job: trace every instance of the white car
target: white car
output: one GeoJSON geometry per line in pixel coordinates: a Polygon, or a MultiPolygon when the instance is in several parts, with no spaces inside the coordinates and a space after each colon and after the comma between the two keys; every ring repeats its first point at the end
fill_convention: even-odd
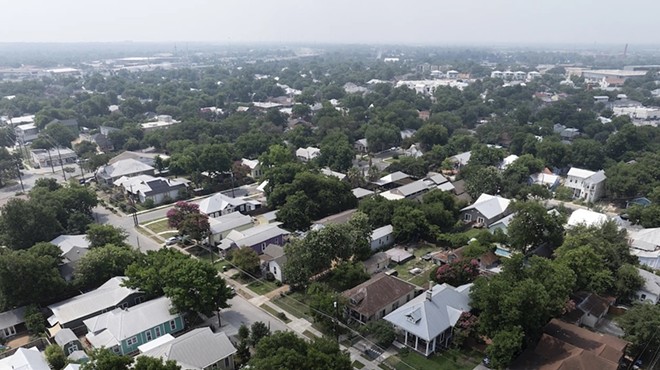
{"type": "Polygon", "coordinates": [[[176,244],[180,239],[180,237],[178,236],[168,238],[165,242],[165,245],[169,246],[172,245],[176,244]]]}

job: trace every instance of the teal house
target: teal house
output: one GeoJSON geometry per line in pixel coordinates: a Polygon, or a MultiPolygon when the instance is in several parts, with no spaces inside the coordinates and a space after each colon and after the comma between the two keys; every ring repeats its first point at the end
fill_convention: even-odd
{"type": "Polygon", "coordinates": [[[174,314],[170,312],[172,306],[169,298],[162,297],[127,308],[119,308],[85,320],[84,323],[88,330],[86,337],[94,348],[104,347],[112,350],[116,353],[123,355],[131,354],[138,351],[138,346],[149,342],[166,334],[176,333],[184,329],[184,320],[180,314],[174,314]]]}

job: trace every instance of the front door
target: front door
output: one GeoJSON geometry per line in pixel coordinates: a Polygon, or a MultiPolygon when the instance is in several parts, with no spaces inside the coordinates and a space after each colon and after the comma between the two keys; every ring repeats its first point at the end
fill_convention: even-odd
{"type": "Polygon", "coordinates": [[[2,330],[0,333],[4,338],[12,336],[16,334],[15,328],[12,325],[11,327],[2,329],[2,330]]]}

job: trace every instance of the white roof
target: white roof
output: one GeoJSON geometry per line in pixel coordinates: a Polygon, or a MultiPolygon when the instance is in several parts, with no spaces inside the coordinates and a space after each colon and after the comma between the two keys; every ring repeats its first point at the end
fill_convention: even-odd
{"type": "Polygon", "coordinates": [[[242,198],[233,198],[225,195],[221,193],[217,193],[212,196],[204,199],[199,203],[199,209],[201,213],[210,214],[215,212],[219,212],[230,206],[237,207],[242,205],[247,202],[242,198]]]}
{"type": "Polygon", "coordinates": [[[496,216],[505,212],[511,202],[511,200],[498,196],[494,196],[484,193],[479,197],[475,203],[470,206],[464,208],[460,211],[467,211],[465,210],[475,209],[485,217],[490,219],[496,216]]]}
{"type": "Polygon", "coordinates": [[[244,165],[248,167],[253,170],[254,169],[261,163],[257,160],[254,160],[243,158],[241,160],[242,165],[244,165]]]}
{"type": "Polygon", "coordinates": [[[244,215],[238,212],[234,212],[215,218],[209,218],[209,222],[210,226],[211,234],[220,234],[220,233],[247,225],[252,224],[252,219],[250,216],[244,215]]]}
{"type": "Polygon", "coordinates": [[[373,241],[381,238],[385,236],[390,235],[393,233],[393,226],[389,224],[384,226],[383,226],[374,230],[373,231],[371,235],[371,240],[373,241]]]}
{"type": "Polygon", "coordinates": [[[131,158],[127,159],[121,160],[106,166],[99,169],[99,175],[109,178],[118,178],[124,176],[129,176],[135,174],[149,171],[154,169],[154,167],[148,165],[138,160],[131,158]]]}
{"type": "Polygon", "coordinates": [[[139,353],[143,353],[160,346],[169,342],[175,339],[172,335],[168,333],[151,341],[146,343],[139,346],[138,347],[139,353]]]}
{"type": "Polygon", "coordinates": [[[510,155],[504,158],[500,166],[500,168],[505,169],[519,158],[517,155],[513,154],[510,155]]]}
{"type": "Polygon", "coordinates": [[[393,173],[382,177],[377,181],[374,182],[375,184],[380,185],[384,185],[404,179],[410,177],[409,175],[404,173],[400,171],[398,171],[393,173]]]}
{"type": "Polygon", "coordinates": [[[644,284],[641,289],[645,291],[653,294],[660,297],[660,276],[654,274],[650,272],[643,269],[638,269],[639,275],[644,280],[644,284]]]}
{"type": "Polygon", "coordinates": [[[394,193],[390,190],[379,194],[379,195],[388,200],[400,200],[406,198],[402,195],[394,193]]]}
{"type": "Polygon", "coordinates": [[[81,366],[80,364],[70,363],[72,364],[68,364],[63,370],[79,370],[81,366]]]}
{"type": "Polygon", "coordinates": [[[25,124],[16,126],[16,129],[18,129],[22,131],[31,130],[31,129],[35,129],[36,127],[34,123],[28,123],[30,124],[25,124]]]}
{"type": "Polygon", "coordinates": [[[14,354],[6,358],[0,359],[0,370],[51,370],[41,352],[36,347],[28,348],[19,347],[14,354]]]}
{"type": "Polygon", "coordinates": [[[534,184],[547,185],[551,186],[555,184],[559,180],[559,176],[553,174],[549,174],[541,172],[540,172],[530,175],[530,177],[534,184]]]}
{"type": "Polygon", "coordinates": [[[61,235],[49,242],[55,245],[61,249],[63,254],[65,254],[75,247],[86,249],[89,249],[90,244],[85,234],[80,235],[61,235]]]}
{"type": "Polygon", "coordinates": [[[399,187],[394,189],[390,190],[391,193],[403,196],[404,197],[410,196],[410,195],[421,192],[425,190],[428,190],[429,186],[422,180],[418,180],[399,187]]]}
{"type": "Polygon", "coordinates": [[[436,187],[439,189],[443,191],[453,191],[455,190],[455,186],[450,182],[446,182],[441,184],[440,184],[436,187]]]}
{"type": "Polygon", "coordinates": [[[427,178],[437,185],[439,185],[448,182],[448,180],[444,175],[437,173],[436,173],[431,176],[427,178]]]}
{"type": "Polygon", "coordinates": [[[654,251],[660,249],[660,228],[653,228],[649,229],[643,229],[636,232],[632,233],[631,238],[631,243],[632,247],[638,249],[648,251],[654,251]]]}
{"type": "Polygon", "coordinates": [[[237,352],[237,351],[224,332],[213,333],[209,327],[195,329],[143,353],[139,356],[146,356],[168,360],[174,360],[184,369],[190,369],[201,370],[237,352]]]}
{"type": "Polygon", "coordinates": [[[320,155],[321,152],[319,148],[313,147],[308,147],[306,148],[298,148],[296,151],[296,156],[302,158],[309,160],[313,159],[320,155]]]}
{"type": "Polygon", "coordinates": [[[323,168],[322,170],[321,168],[321,173],[327,176],[332,176],[338,178],[339,180],[343,180],[346,176],[347,175],[339,172],[333,171],[329,168],[323,168]]]}
{"type": "Polygon", "coordinates": [[[103,346],[110,347],[118,344],[122,341],[142,332],[175,319],[179,315],[170,313],[172,305],[170,299],[166,297],[160,297],[126,309],[118,308],[83,321],[89,332],[86,337],[95,347],[103,346]]]}
{"type": "Polygon", "coordinates": [[[71,298],[67,300],[47,306],[54,313],[48,320],[52,326],[59,322],[62,325],[102,310],[114,307],[131,294],[138,292],[137,290],[121,286],[126,277],[113,277],[97,289],[71,298]]]}
{"type": "Polygon", "coordinates": [[[460,164],[461,165],[467,165],[471,157],[471,153],[469,150],[468,152],[460,153],[449,158],[451,159],[451,160],[460,164]]]}
{"type": "Polygon", "coordinates": [[[122,176],[113,183],[115,186],[119,186],[132,193],[135,194],[141,193],[146,195],[159,194],[165,193],[185,185],[190,181],[183,179],[170,179],[162,177],[156,177],[149,175],[143,174],[131,177],[122,176]]]}
{"type": "Polygon", "coordinates": [[[568,176],[578,177],[579,178],[586,179],[597,173],[592,171],[578,168],[574,167],[572,167],[568,172],[568,176]]]}
{"type": "Polygon", "coordinates": [[[401,307],[384,317],[385,320],[400,328],[421,338],[427,341],[431,340],[449,328],[454,326],[460,317],[462,313],[470,311],[469,299],[469,291],[472,285],[472,283],[455,288],[447,284],[435,285],[432,289],[432,298],[429,300],[426,293],[419,295],[401,307]]]}
{"type": "Polygon", "coordinates": [[[601,225],[607,221],[608,217],[604,214],[584,209],[578,209],[573,212],[570,216],[567,222],[567,226],[570,227],[576,226],[582,224],[588,226],[597,226],[601,225]]]}
{"type": "Polygon", "coordinates": [[[351,190],[353,194],[356,198],[360,199],[367,196],[374,194],[374,192],[370,190],[359,187],[351,190]]]}

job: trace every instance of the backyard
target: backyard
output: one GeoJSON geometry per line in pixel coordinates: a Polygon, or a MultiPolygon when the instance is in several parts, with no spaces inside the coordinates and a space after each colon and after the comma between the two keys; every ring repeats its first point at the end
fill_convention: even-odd
{"type": "Polygon", "coordinates": [[[428,253],[433,253],[439,251],[437,247],[427,244],[414,248],[412,252],[416,257],[402,264],[397,264],[392,268],[398,272],[398,277],[403,280],[409,282],[418,286],[422,286],[428,283],[429,277],[429,272],[431,268],[436,267],[431,260],[423,260],[421,257],[428,253]],[[410,272],[413,268],[418,268],[423,271],[416,274],[410,272]]]}

